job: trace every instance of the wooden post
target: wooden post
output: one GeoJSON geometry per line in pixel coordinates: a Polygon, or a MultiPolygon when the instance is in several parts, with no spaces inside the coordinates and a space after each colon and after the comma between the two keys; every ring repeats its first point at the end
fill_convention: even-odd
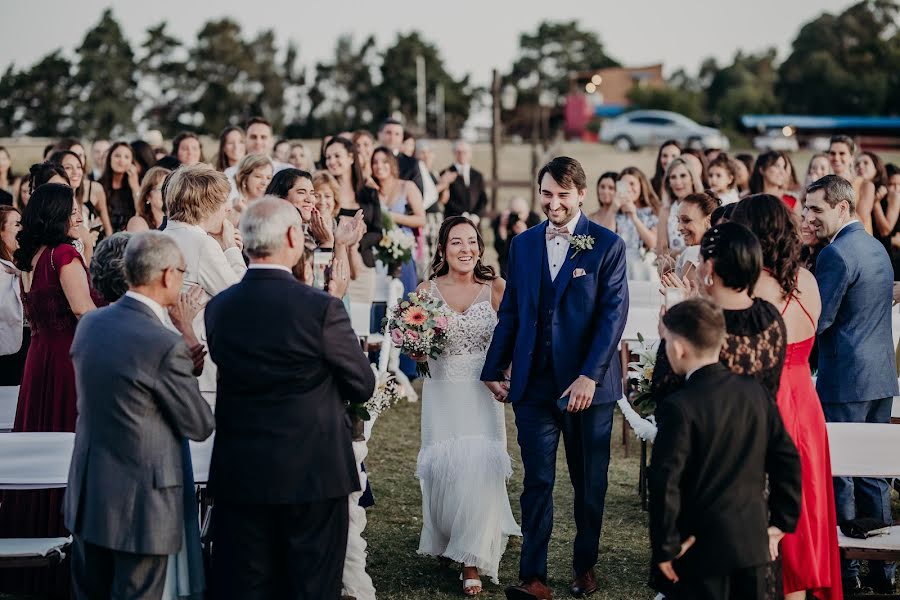
{"type": "Polygon", "coordinates": [[[493,69],[492,92],[492,110],[493,116],[492,121],[491,144],[491,210],[492,214],[496,214],[497,210],[499,182],[498,154],[501,141],[501,79],[498,69],[493,69]]]}

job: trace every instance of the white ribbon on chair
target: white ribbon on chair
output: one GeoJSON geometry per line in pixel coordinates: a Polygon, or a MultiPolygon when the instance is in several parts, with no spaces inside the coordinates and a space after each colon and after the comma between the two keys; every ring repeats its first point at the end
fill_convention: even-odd
{"type": "MultiPolygon", "coordinates": [[[[403,388],[409,402],[418,402],[418,396],[406,375],[399,368],[400,349],[394,346],[390,339],[389,322],[384,325],[382,346],[379,357],[378,372],[380,376],[384,376],[389,369],[394,374],[397,381],[403,388]]],[[[389,285],[389,293],[386,314],[390,314],[404,294],[402,282],[396,278],[392,278],[389,285]]]]}
{"type": "Polygon", "coordinates": [[[657,432],[657,427],[653,418],[647,419],[640,416],[633,408],[628,400],[624,396],[616,402],[624,417],[634,432],[636,436],[645,441],[654,442],[657,432]]]}

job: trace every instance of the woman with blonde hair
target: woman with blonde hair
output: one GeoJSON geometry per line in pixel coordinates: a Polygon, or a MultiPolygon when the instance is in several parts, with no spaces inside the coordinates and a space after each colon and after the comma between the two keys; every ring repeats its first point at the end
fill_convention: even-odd
{"type": "Polygon", "coordinates": [[[162,192],[162,187],[165,179],[172,171],[161,167],[152,167],[144,176],[138,196],[138,214],[129,220],[126,231],[133,232],[144,231],[150,229],[155,230],[159,229],[163,222],[166,207],[162,192]]]}
{"type": "Polygon", "coordinates": [[[252,202],[263,197],[267,188],[273,177],[274,166],[270,158],[262,154],[248,154],[238,163],[235,178],[236,188],[239,196],[235,201],[233,218],[238,219],[241,211],[252,202]]]}
{"type": "Polygon", "coordinates": [[[678,157],[671,160],[667,168],[663,183],[663,193],[659,213],[659,221],[666,225],[657,229],[657,252],[659,256],[679,254],[686,246],[685,242],[678,230],[680,201],[691,194],[705,191],[700,177],[684,157],[678,157]]]}

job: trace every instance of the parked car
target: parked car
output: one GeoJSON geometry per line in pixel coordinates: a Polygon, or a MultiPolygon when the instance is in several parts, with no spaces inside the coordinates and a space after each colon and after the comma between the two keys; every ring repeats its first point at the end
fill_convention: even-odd
{"type": "Polygon", "coordinates": [[[656,147],[667,139],[674,139],[680,142],[683,146],[704,149],[716,149],[727,151],[730,147],[729,139],[717,129],[701,125],[679,113],[655,110],[638,110],[623,114],[613,119],[604,121],[600,130],[600,141],[611,144],[621,151],[635,150],[645,146],[656,147]]]}
{"type": "Polygon", "coordinates": [[[762,135],[756,136],[753,140],[753,144],[755,149],[760,152],[773,151],[796,152],[799,150],[799,142],[791,129],[790,134],[786,136],[783,129],[771,129],[762,135]]]}

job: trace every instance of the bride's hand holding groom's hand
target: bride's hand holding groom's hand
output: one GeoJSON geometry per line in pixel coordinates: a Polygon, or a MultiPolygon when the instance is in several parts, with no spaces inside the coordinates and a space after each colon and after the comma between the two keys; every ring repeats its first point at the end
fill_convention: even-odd
{"type": "Polygon", "coordinates": [[[497,381],[487,381],[483,383],[490,390],[496,401],[506,404],[509,392],[509,383],[505,381],[501,382],[497,381]]]}
{"type": "Polygon", "coordinates": [[[561,398],[569,396],[569,402],[566,410],[571,413],[582,411],[590,407],[592,403],[596,389],[596,382],[585,376],[581,375],[562,393],[561,398]]]}

